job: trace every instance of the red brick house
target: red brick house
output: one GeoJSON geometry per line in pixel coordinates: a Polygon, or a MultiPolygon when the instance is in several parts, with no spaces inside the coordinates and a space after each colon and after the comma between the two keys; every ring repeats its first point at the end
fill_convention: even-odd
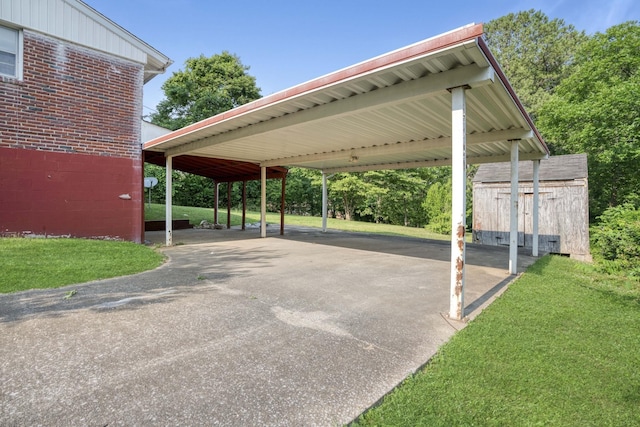
{"type": "Polygon", "coordinates": [[[78,237],[117,238],[139,242],[143,241],[143,165],[141,144],[142,86],[172,63],[167,57],[79,0],[2,0],[0,7],[0,234],[64,235],[78,237]]]}

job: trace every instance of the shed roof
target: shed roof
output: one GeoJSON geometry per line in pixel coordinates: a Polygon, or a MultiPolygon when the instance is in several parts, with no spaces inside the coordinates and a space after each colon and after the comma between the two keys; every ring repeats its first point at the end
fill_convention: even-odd
{"type": "MultiPolygon", "coordinates": [[[[540,162],[539,177],[540,181],[563,181],[586,178],[588,177],[587,160],[587,154],[573,154],[569,155],[553,156],[540,162]]],[[[500,182],[510,182],[510,168],[505,167],[504,163],[490,163],[480,165],[473,179],[473,182],[493,183],[500,182]]],[[[519,162],[518,169],[519,181],[533,181],[533,167],[532,162],[519,162]]]]}
{"type": "Polygon", "coordinates": [[[446,165],[451,163],[451,96],[448,90],[457,87],[466,87],[466,104],[467,156],[469,164],[510,160],[511,141],[517,140],[521,159],[545,158],[549,151],[482,38],[483,26],[473,24],[394,51],[260,99],[146,142],[145,150],[160,152],[168,156],[186,155],[248,162],[263,166],[296,166],[323,170],[327,172],[391,169],[446,165]]]}

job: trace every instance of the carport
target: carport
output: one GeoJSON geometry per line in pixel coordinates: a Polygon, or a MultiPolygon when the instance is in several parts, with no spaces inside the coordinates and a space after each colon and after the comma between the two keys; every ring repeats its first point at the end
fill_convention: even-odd
{"type": "MultiPolygon", "coordinates": [[[[464,318],[466,174],[466,164],[509,161],[511,169],[511,216],[509,270],[514,275],[517,271],[517,181],[519,160],[532,160],[534,173],[534,206],[537,207],[537,174],[540,159],[548,157],[548,149],[484,41],[482,24],[471,24],[295,86],[149,141],[144,146],[144,150],[162,153],[166,158],[167,177],[171,176],[173,161],[186,156],[246,162],[260,166],[262,195],[261,237],[266,237],[266,191],[267,167],[294,166],[322,170],[326,195],[326,177],[332,173],[452,165],[452,211],[450,301],[449,316],[456,319],[464,318]]],[[[171,246],[171,180],[167,179],[167,224],[166,245],[171,246]]],[[[534,255],[537,255],[537,212],[534,208],[534,255]]],[[[323,219],[326,219],[326,197],[323,197],[323,219]]]]}

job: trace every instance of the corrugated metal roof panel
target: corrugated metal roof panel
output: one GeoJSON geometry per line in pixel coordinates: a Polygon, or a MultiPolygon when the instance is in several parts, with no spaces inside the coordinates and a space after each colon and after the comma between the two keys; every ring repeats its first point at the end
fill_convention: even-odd
{"type": "Polygon", "coordinates": [[[458,86],[467,86],[467,133],[474,136],[474,146],[467,149],[468,163],[503,160],[509,157],[510,147],[509,139],[520,139],[519,148],[525,156],[543,158],[548,154],[546,147],[492,57],[481,38],[482,26],[470,26],[424,41],[302,84],[208,119],[149,142],[144,146],[175,156],[184,154],[249,160],[269,166],[295,166],[341,170],[363,170],[385,166],[445,164],[450,161],[452,147],[442,147],[441,140],[451,137],[451,98],[448,89],[458,86]],[[405,144],[381,151],[376,147],[398,143],[405,144]],[[351,150],[358,150],[358,159],[355,166],[351,150]],[[413,141],[422,141],[418,147],[413,141]]]}

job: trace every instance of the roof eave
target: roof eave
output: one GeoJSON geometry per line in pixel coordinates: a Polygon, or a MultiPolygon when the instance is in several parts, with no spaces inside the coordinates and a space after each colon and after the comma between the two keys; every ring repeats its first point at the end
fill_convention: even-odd
{"type": "Polygon", "coordinates": [[[476,39],[481,39],[483,32],[483,24],[471,24],[466,26],[419,42],[379,56],[292,87],[211,117],[145,143],[144,149],[156,148],[161,149],[160,145],[173,139],[187,135],[212,125],[300,96],[340,83],[359,77],[423,56],[476,39]]]}
{"type": "MultiPolygon", "coordinates": [[[[87,15],[100,22],[111,31],[118,34],[144,52],[147,56],[145,67],[144,83],[146,83],[158,74],[164,73],[169,66],[174,62],[167,56],[113,21],[81,0],[72,0],[77,8],[87,15]]],[[[64,0],[68,2],[71,0],[64,0]]]]}
{"type": "Polygon", "coordinates": [[[509,94],[522,116],[536,136],[536,140],[540,143],[540,147],[546,154],[543,158],[547,158],[550,154],[549,148],[522,104],[504,73],[500,67],[496,59],[491,52],[483,37],[479,37],[477,40],[478,46],[497,74],[498,78],[509,94]]]}

